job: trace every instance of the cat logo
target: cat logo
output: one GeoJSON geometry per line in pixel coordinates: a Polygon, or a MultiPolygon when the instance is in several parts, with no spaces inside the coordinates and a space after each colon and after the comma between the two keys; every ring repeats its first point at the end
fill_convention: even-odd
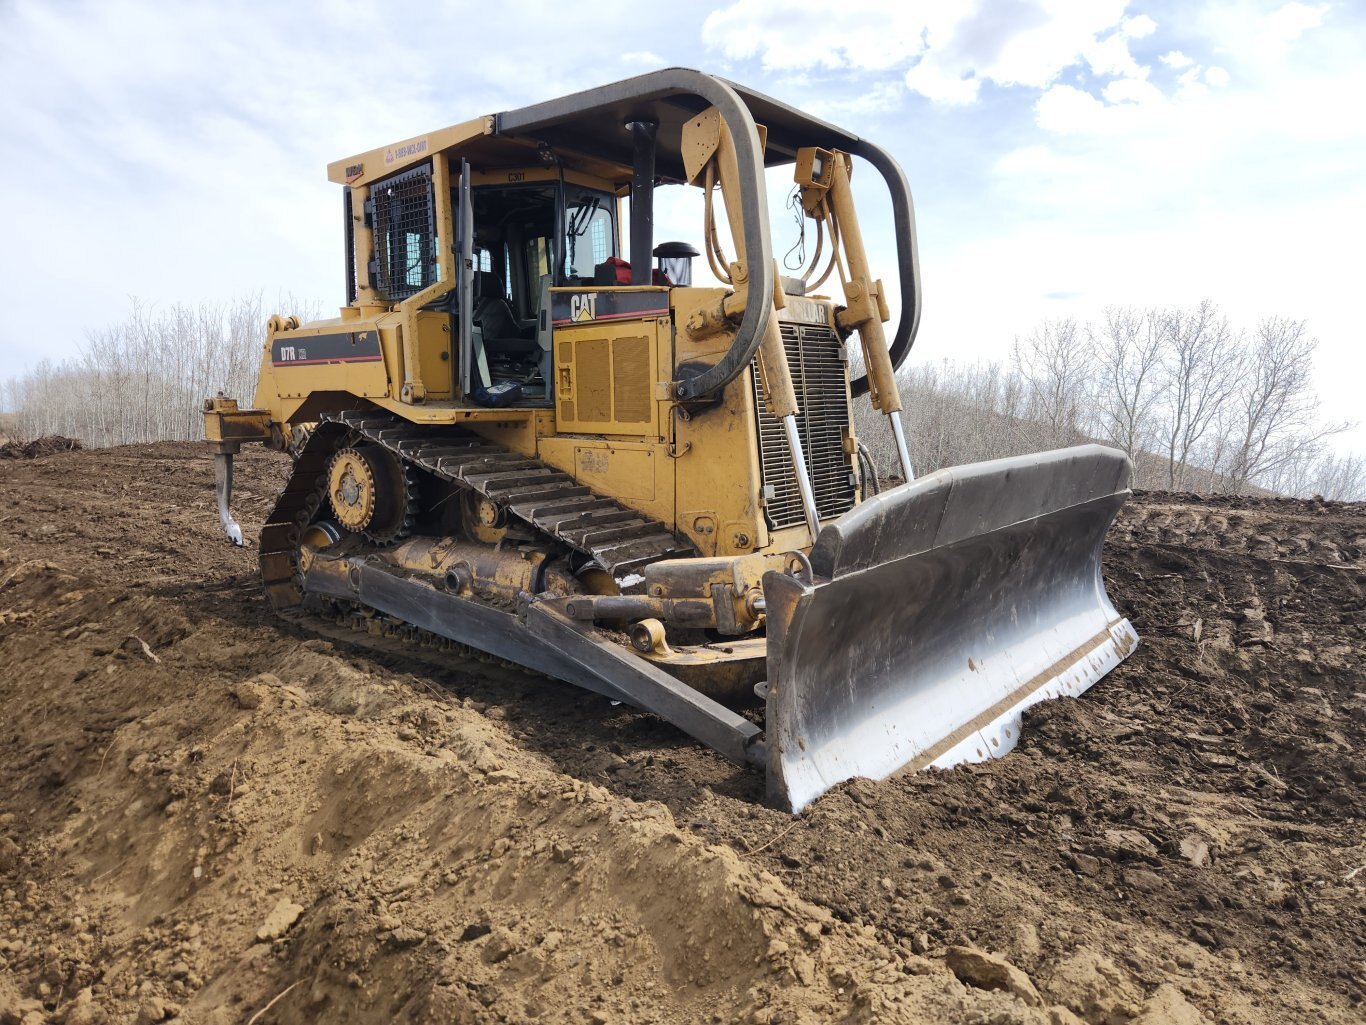
{"type": "Polygon", "coordinates": [[[593,321],[596,316],[596,309],[597,293],[576,293],[570,296],[570,305],[571,321],[593,321]]]}

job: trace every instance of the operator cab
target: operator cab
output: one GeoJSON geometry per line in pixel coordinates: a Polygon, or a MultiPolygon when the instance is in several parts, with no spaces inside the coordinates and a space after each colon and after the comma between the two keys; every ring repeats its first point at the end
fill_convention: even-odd
{"type": "MultiPolygon", "coordinates": [[[[556,181],[535,183],[476,185],[472,190],[473,225],[471,289],[472,366],[470,380],[472,398],[518,405],[550,405],[551,349],[549,310],[549,288],[592,283],[595,267],[616,255],[615,197],[604,191],[556,181]]],[[[459,196],[455,195],[451,206],[458,210],[459,196]]]]}

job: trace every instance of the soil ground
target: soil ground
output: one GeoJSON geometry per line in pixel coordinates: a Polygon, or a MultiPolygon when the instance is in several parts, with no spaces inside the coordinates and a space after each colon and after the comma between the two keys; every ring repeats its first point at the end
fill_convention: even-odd
{"type": "MultiPolygon", "coordinates": [[[[222,542],[213,508],[211,463],[198,444],[62,452],[0,465],[0,1023],[203,1022],[970,1022],[974,1023],[1361,1022],[1366,991],[1366,762],[1366,506],[1140,493],[1110,531],[1105,570],[1111,596],[1144,638],[1138,652],[1081,699],[1040,705],[1014,754],[987,765],[841,786],[796,819],[763,806],[761,776],[735,767],[653,718],[554,682],[471,661],[445,665],[311,637],[272,617],[256,583],[255,553],[222,542]]],[[[252,451],[239,460],[235,509],[253,536],[287,470],[283,457],[252,451]]]]}

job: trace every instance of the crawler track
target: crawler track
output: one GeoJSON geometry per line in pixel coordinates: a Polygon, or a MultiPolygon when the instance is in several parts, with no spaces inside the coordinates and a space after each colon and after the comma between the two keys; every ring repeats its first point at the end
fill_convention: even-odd
{"type": "Polygon", "coordinates": [[[639,574],[646,565],[664,559],[696,553],[663,525],[577,484],[569,474],[502,448],[473,433],[455,428],[423,428],[386,413],[350,411],[325,415],[296,458],[294,468],[261,532],[260,560],[263,582],[276,610],[283,613],[299,608],[304,598],[295,557],[300,531],[313,520],[323,500],[322,478],[332,453],[349,438],[380,444],[408,464],[480,496],[496,505],[507,517],[531,527],[548,541],[571,547],[617,579],[639,574]]]}

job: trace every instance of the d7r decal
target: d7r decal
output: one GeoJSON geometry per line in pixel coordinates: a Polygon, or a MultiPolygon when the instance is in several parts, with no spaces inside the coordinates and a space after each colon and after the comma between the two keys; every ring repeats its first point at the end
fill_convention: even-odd
{"type": "Polygon", "coordinates": [[[358,332],[278,338],[272,341],[271,361],[273,366],[297,366],[340,363],[373,362],[383,360],[377,331],[358,332]]]}

